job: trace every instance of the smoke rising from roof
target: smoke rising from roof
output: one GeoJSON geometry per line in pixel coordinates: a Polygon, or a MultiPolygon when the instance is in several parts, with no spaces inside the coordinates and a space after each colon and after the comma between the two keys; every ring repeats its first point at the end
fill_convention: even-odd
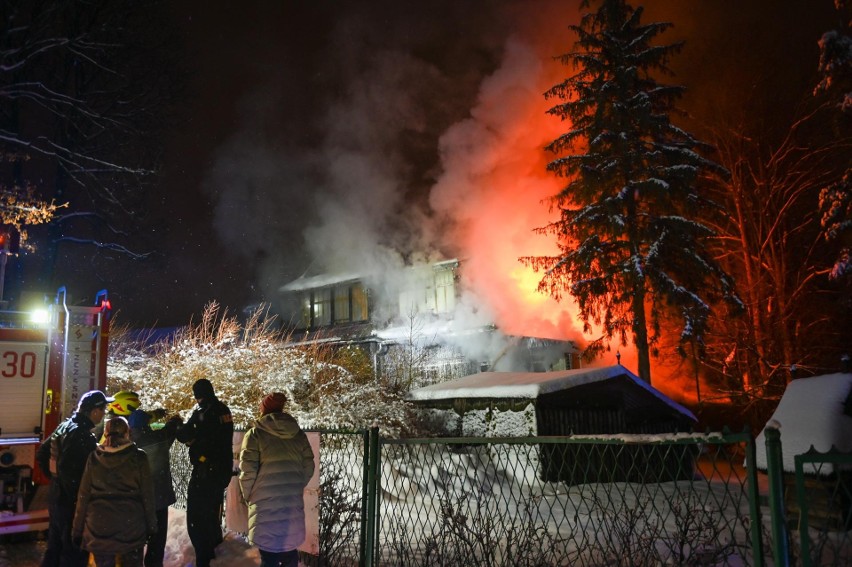
{"type": "Polygon", "coordinates": [[[388,3],[370,17],[363,9],[338,12],[326,38],[328,48],[314,56],[316,79],[286,76],[285,70],[246,94],[240,105],[240,129],[218,152],[204,185],[216,205],[216,220],[223,241],[255,264],[265,299],[274,301],[277,288],[301,275],[325,272],[369,274],[371,284],[393,288],[404,266],[458,256],[462,261],[463,287],[459,319],[469,324],[494,322],[515,334],[539,334],[552,338],[578,338],[579,330],[567,308],[535,292],[536,277],[522,268],[517,257],[551,251],[546,238],[533,235],[533,229],[546,223],[548,212],[541,200],[554,192],[559,182],[546,174],[542,146],[558,132],[559,122],[545,116],[547,105],[541,94],[562,69],[550,57],[561,50],[550,47],[577,12],[557,2],[537,2],[533,11],[512,2],[448,3],[415,8],[388,3]],[[542,34],[538,20],[559,21],[559,34],[542,34]],[[325,88],[304,93],[299,88],[319,83],[325,88]],[[454,31],[450,22],[461,22],[454,31]]]}
{"type": "MultiPolygon", "coordinates": [[[[449,0],[425,5],[385,1],[302,8],[301,20],[269,47],[265,60],[252,62],[263,82],[246,90],[239,105],[237,132],[219,149],[205,179],[205,189],[216,204],[216,221],[225,246],[251,260],[263,299],[274,302],[278,287],[306,273],[346,272],[378,274],[373,283],[391,285],[403,265],[457,256],[463,264],[465,320],[490,319],[510,333],[577,339],[581,334],[570,300],[556,302],[534,291],[539,277],[521,268],[518,256],[554,253],[552,242],[531,232],[546,223],[551,213],[541,201],[558,189],[560,181],[544,171],[549,157],[542,148],[565,126],[544,113],[549,106],[541,94],[569,71],[552,58],[572,48],[568,26],[580,17],[574,2],[454,2],[449,0]]],[[[692,10],[666,0],[647,7],[646,21],[676,16],[672,40],[680,39],[678,30],[706,30],[692,10]]],[[[730,83],[702,75],[685,60],[672,62],[690,78],[693,91],[707,93],[719,83],[733,97],[730,83]]],[[[690,33],[686,53],[706,62],[716,62],[715,51],[726,47],[690,33]]],[[[272,21],[281,9],[268,8],[272,21]]]]}
{"type": "MultiPolygon", "coordinates": [[[[543,170],[548,157],[541,148],[558,124],[546,122],[542,92],[569,71],[552,58],[571,49],[569,25],[580,17],[576,2],[528,0],[442,0],[414,3],[380,0],[224,3],[215,10],[199,0],[183,0],[171,4],[188,41],[195,88],[180,110],[192,131],[175,124],[173,140],[166,140],[167,178],[154,203],[166,203],[171,232],[163,240],[170,263],[161,270],[167,295],[177,286],[191,291],[166,298],[150,292],[147,273],[139,293],[124,289],[125,302],[138,297],[139,320],[167,316],[178,325],[213,297],[232,307],[258,300],[276,301],[278,287],[307,273],[375,270],[379,275],[420,259],[459,257],[464,262],[465,292],[457,319],[471,325],[490,319],[514,331],[569,337],[576,328],[569,312],[533,290],[538,278],[521,270],[516,256],[548,252],[547,240],[531,233],[549,214],[538,200],[559,184],[543,170]],[[214,206],[218,240],[196,244],[200,234],[206,235],[207,211],[214,206]],[[197,172],[204,170],[203,193],[197,216],[185,208],[196,203],[197,172]],[[521,314],[541,325],[536,330],[516,317],[521,314]],[[251,266],[255,273],[243,273],[233,265],[251,266]],[[254,298],[241,282],[254,282],[254,298]],[[515,290],[526,289],[523,303],[515,290]]],[[[683,106],[693,114],[688,128],[708,139],[695,125],[747,127],[750,135],[762,136],[765,126],[784,127],[791,97],[811,96],[818,58],[817,39],[834,24],[831,0],[803,3],[721,0],[656,0],[645,3],[644,21],[671,21],[676,25],[663,37],[667,41],[687,40],[683,52],[673,60],[674,82],[688,86],[683,106]]]]}

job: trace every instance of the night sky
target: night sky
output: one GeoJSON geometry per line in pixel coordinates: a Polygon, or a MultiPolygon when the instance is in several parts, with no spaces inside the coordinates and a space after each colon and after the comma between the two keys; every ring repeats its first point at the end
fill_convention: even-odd
{"type": "MultiPolygon", "coordinates": [[[[174,0],[170,15],[187,81],[164,131],[162,172],[148,198],[151,236],[160,249],[147,261],[116,260],[112,268],[93,274],[69,270],[66,283],[73,296],[86,297],[106,287],[121,320],[134,325],[183,325],[213,299],[234,311],[258,301],[275,301],[277,287],[310,270],[350,270],[369,262],[409,261],[421,256],[465,256],[447,235],[465,219],[435,212],[432,192],[448,160],[440,141],[449,128],[483,111],[483,82],[503,68],[509,39],[531,46],[545,72],[565,76],[567,71],[549,57],[571,49],[567,26],[579,18],[574,2],[455,0],[408,2],[382,0],[289,2],[174,0]]],[[[676,24],[663,41],[686,40],[686,48],[670,65],[677,75],[668,81],[688,86],[682,105],[692,114],[688,124],[701,136],[702,129],[747,122],[754,133],[768,133],[808,95],[816,81],[817,40],[833,23],[832,1],[647,0],[645,21],[667,20],[676,24]]],[[[511,96],[494,113],[511,115],[511,96]]]]}

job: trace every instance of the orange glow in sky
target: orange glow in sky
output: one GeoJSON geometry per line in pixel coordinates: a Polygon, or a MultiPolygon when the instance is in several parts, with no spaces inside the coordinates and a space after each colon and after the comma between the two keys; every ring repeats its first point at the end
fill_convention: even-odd
{"type": "MultiPolygon", "coordinates": [[[[432,208],[454,220],[455,231],[445,235],[445,240],[456,245],[462,265],[462,287],[475,295],[475,304],[485,306],[493,320],[505,333],[576,341],[580,346],[601,335],[598,329],[584,335],[576,304],[567,292],[559,302],[536,290],[542,275],[520,264],[518,257],[559,254],[554,236],[537,234],[533,231],[556,218],[545,200],[558,192],[564,181],[546,170],[547,163],[555,157],[543,148],[570,126],[546,112],[556,101],[544,99],[543,93],[570,74],[571,69],[554,60],[553,56],[569,50],[571,46],[565,24],[571,15],[562,14],[552,16],[560,33],[552,36],[541,33],[541,26],[528,42],[522,35],[507,44],[502,66],[482,84],[478,102],[468,119],[453,125],[441,139],[441,151],[444,173],[431,193],[432,208]]],[[[680,369],[676,375],[664,376],[671,371],[656,367],[653,372],[655,386],[677,399],[695,398],[695,383],[680,369]]],[[[615,364],[620,353],[620,363],[636,373],[636,354],[633,345],[623,346],[615,342],[610,351],[591,364],[598,366],[615,364]]]]}
{"type": "Polygon", "coordinates": [[[576,318],[577,306],[567,294],[559,302],[536,289],[542,275],[521,264],[518,257],[559,254],[553,236],[534,233],[534,229],[542,227],[555,218],[546,200],[558,191],[563,181],[545,169],[552,157],[543,147],[565,130],[566,124],[546,113],[551,104],[542,94],[565,74],[565,68],[552,60],[553,49],[543,56],[540,49],[518,38],[507,45],[503,65],[482,84],[478,102],[469,119],[456,124],[446,132],[441,141],[444,174],[431,193],[431,207],[453,219],[457,230],[445,238],[459,247],[458,255],[463,264],[462,286],[475,294],[479,303],[486,305],[497,324],[505,333],[584,341],[581,322],[576,318]]]}

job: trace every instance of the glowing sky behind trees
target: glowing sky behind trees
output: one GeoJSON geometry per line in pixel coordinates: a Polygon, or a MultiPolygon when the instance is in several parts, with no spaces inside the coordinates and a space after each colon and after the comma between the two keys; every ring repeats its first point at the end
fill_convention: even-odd
{"type": "MultiPolygon", "coordinates": [[[[214,298],[234,310],[255,301],[274,300],[276,287],[301,275],[317,258],[330,269],[377,263],[392,266],[401,261],[441,254],[463,258],[469,286],[510,332],[568,336],[575,330],[568,301],[560,305],[530,291],[538,279],[519,265],[517,256],[542,253],[551,244],[531,232],[550,214],[540,202],[559,185],[543,168],[550,158],[541,149],[564,125],[543,113],[549,106],[541,94],[567,72],[552,57],[571,48],[567,25],[580,16],[573,2],[407,2],[217,3],[184,0],[173,4],[173,18],[183,47],[176,57],[187,71],[187,83],[168,130],[160,188],[148,197],[159,223],[153,228],[163,253],[147,263],[121,263],[109,278],[70,274],[68,285],[79,295],[106,286],[126,321],[143,324],[181,324],[214,298]]],[[[667,80],[689,87],[681,105],[694,114],[693,129],[748,120],[755,132],[774,125],[811,91],[816,78],[817,39],[832,22],[831,3],[734,2],[647,1],[645,20],[670,20],[676,25],[663,40],[686,40],[686,49],[671,65],[677,75],[667,80]]]]}

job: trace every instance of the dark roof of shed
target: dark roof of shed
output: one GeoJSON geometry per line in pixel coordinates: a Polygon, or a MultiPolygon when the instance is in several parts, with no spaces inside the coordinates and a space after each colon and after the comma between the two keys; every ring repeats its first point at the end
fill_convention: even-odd
{"type": "Polygon", "coordinates": [[[697,420],[690,410],[676,402],[637,376],[621,365],[604,367],[545,372],[485,372],[473,374],[454,380],[432,385],[411,391],[407,396],[408,400],[422,402],[432,400],[475,399],[490,398],[535,399],[545,395],[585,385],[615,380],[643,389],[671,408],[697,422],[697,420]]]}

